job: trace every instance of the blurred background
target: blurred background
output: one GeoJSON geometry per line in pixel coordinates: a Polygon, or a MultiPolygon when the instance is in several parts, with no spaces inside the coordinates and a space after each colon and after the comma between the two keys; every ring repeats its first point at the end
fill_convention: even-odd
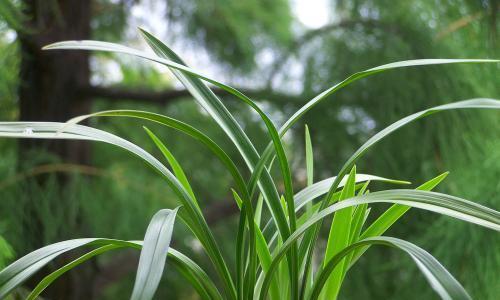
{"type": "MultiPolygon", "coordinates": [[[[105,53],[41,51],[41,47],[52,42],[71,39],[99,39],[147,49],[136,28],[141,26],[163,39],[192,67],[240,89],[257,101],[278,126],[310,98],[355,72],[394,61],[424,58],[500,58],[498,43],[500,0],[399,1],[383,0],[95,0],[1,0],[0,5],[0,120],[61,121],[94,111],[123,108],[147,110],[178,118],[202,130],[216,141],[236,160],[239,156],[226,137],[165,68],[130,57],[105,53]]],[[[66,239],[82,237],[141,239],[153,213],[162,208],[172,208],[179,203],[162,180],[135,158],[111,146],[84,142],[41,141],[0,139],[0,266],[41,246],[66,239]]],[[[305,186],[304,123],[309,125],[314,145],[316,180],[335,175],[347,157],[371,135],[404,116],[427,107],[475,97],[500,98],[499,64],[422,67],[396,70],[358,81],[311,110],[285,137],[297,190],[305,186]]],[[[452,172],[438,190],[500,209],[500,119],[496,112],[474,111],[448,112],[417,122],[389,137],[365,156],[357,167],[359,172],[412,181],[414,186],[445,171],[452,172]]],[[[482,228],[412,209],[388,235],[406,238],[430,251],[455,275],[475,299],[497,299],[500,294],[500,237],[482,228]]],[[[174,131],[139,121],[101,118],[88,120],[89,125],[118,134],[140,145],[155,155],[159,154],[142,129],[144,124],[160,135],[184,167],[209,222],[227,257],[233,257],[237,210],[230,195],[231,178],[220,163],[194,141],[174,131]]],[[[341,299],[432,299],[436,297],[409,258],[387,248],[372,248],[351,272],[340,295],[341,299]]],[[[62,277],[44,294],[47,299],[126,299],[132,288],[139,253],[123,251],[93,260],[62,277]]],[[[228,95],[216,90],[261,152],[269,141],[257,114],[228,95]]],[[[166,299],[198,299],[173,268],[168,268],[156,297],[166,299]]],[[[206,258],[183,224],[177,222],[173,244],[213,273],[206,258]]],[[[49,271],[72,257],[66,255],[44,271],[49,271]]],[[[42,278],[43,273],[27,285],[28,289],[42,278]]],[[[383,210],[384,205],[374,207],[375,216],[383,210]]],[[[387,187],[375,184],[372,189],[387,187]]]]}

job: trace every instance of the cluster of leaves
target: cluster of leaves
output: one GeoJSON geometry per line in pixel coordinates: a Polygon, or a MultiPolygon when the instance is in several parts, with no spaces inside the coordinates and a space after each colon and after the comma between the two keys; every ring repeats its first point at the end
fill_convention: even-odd
{"type": "Polygon", "coordinates": [[[66,272],[91,258],[109,251],[124,248],[142,249],[133,292],[132,299],[152,299],[162,276],[167,256],[174,265],[203,299],[336,299],[349,268],[373,245],[384,245],[401,250],[411,257],[439,296],[444,299],[471,299],[466,291],[440,263],[424,250],[409,242],[382,235],[412,206],[500,231],[500,213],[496,211],[460,198],[430,191],[446,177],[446,173],[428,181],[415,189],[399,189],[368,192],[369,181],[384,181],[396,184],[407,183],[365,174],[357,174],[355,164],[371,147],[393,132],[416,120],[442,111],[473,108],[500,109],[500,101],[492,99],[474,99],[451,103],[427,109],[408,116],[394,123],[371,137],[344,163],[337,176],[314,183],[312,146],[309,134],[306,128],[306,154],[308,186],[295,194],[289,164],[281,138],[307,111],[338,90],[361,78],[392,69],[416,66],[461,63],[484,63],[499,62],[494,60],[465,60],[429,59],[397,62],[358,72],[313,98],[295,113],[278,129],[264,112],[249,98],[238,90],[210,78],[186,66],[176,54],[157,38],[145,31],[140,30],[155,54],[151,54],[116,44],[94,41],[70,41],[49,45],[45,49],[75,49],[108,51],[138,56],[167,66],[233,142],[247,166],[251,176],[246,181],[233,161],[222,148],[201,131],[187,124],[167,116],[143,111],[123,110],[105,111],[75,118],[65,123],[43,122],[0,122],[0,137],[74,139],[104,142],[124,149],[138,157],[165,179],[182,204],[181,208],[160,210],[151,220],[143,241],[131,241],[97,238],[68,240],[41,248],[19,259],[0,272],[0,297],[4,297],[48,263],[63,253],[85,246],[94,249],[48,275],[35,287],[27,299],[34,299],[51,283],[66,272]],[[154,122],[180,131],[204,144],[224,165],[234,180],[234,199],[241,211],[236,242],[236,269],[233,276],[226,260],[203,215],[197,198],[181,166],[163,142],[150,129],[144,129],[163,155],[171,169],[140,147],[116,135],[77,123],[87,118],[104,116],[137,118],[154,122]],[[230,93],[256,111],[266,126],[271,141],[265,150],[259,155],[254,145],[219,98],[208,88],[205,81],[230,93]],[[182,220],[200,242],[218,274],[218,281],[212,278],[192,260],[169,246],[176,216],[182,220]],[[322,223],[333,215],[325,252],[319,265],[312,264],[322,223]],[[370,224],[366,225],[371,203],[391,203],[390,207],[370,224]],[[274,164],[278,164],[284,189],[282,194],[270,172],[274,164]],[[271,216],[264,226],[264,202],[271,216]]]}
{"type": "MultiPolygon", "coordinates": [[[[343,27],[337,26],[303,45],[297,55],[306,69],[300,82],[309,83],[311,92],[317,93],[343,77],[365,67],[387,62],[426,57],[496,57],[498,51],[490,37],[495,25],[485,8],[491,9],[494,1],[479,1],[460,0],[452,5],[442,2],[438,5],[424,1],[380,1],[351,0],[334,2],[344,4],[335,7],[333,25],[342,20],[360,20],[356,25],[343,27]]],[[[347,89],[335,95],[336,105],[325,105],[302,118],[313,130],[316,160],[329,163],[318,164],[317,173],[324,176],[350,156],[351,151],[370,136],[401,117],[421,109],[460,99],[472,98],[476,96],[498,97],[498,85],[495,80],[499,69],[494,65],[456,65],[447,67],[411,68],[385,74],[358,83],[357,88],[347,89]],[[370,126],[363,126],[363,119],[371,122],[370,126]],[[333,127],[337,130],[321,130],[333,127]]],[[[466,110],[445,114],[414,125],[391,136],[369,153],[357,165],[359,169],[372,174],[389,174],[395,178],[410,178],[414,182],[421,182],[449,169],[452,173],[448,179],[440,185],[440,191],[476,200],[483,205],[497,207],[499,186],[483,186],[482,182],[497,181],[499,166],[493,158],[497,156],[500,124],[497,114],[466,110]]],[[[486,231],[431,214],[414,210],[411,218],[391,230],[391,235],[404,237],[432,252],[464,285],[470,293],[481,299],[496,299],[500,291],[500,283],[494,275],[500,260],[494,249],[500,248],[500,238],[486,231]],[[472,239],[463,239],[464,229],[472,239]],[[480,254],[473,249],[485,249],[480,254]]],[[[349,299],[428,299],[434,297],[425,280],[418,279],[419,270],[401,253],[394,252],[389,254],[382,248],[370,250],[370,259],[363,259],[350,273],[350,280],[343,286],[342,297],[349,299]],[[381,273],[380,261],[385,261],[389,258],[381,273]],[[359,285],[373,288],[360,290],[359,285]],[[423,291],[415,295],[414,290],[423,291]]],[[[380,206],[375,206],[371,215],[380,212],[380,206]]],[[[278,80],[273,86],[279,89],[282,84],[278,80]]],[[[281,73],[289,70],[284,66],[281,73]]]]}

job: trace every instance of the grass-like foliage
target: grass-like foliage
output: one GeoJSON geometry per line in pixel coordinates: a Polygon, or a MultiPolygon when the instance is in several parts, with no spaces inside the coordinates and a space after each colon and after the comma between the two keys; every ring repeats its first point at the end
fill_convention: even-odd
{"type": "Polygon", "coordinates": [[[496,60],[463,59],[427,59],[396,62],[355,73],[307,102],[278,129],[254,101],[236,89],[208,77],[186,66],[179,56],[148,32],[140,30],[154,54],[116,44],[94,41],[69,41],[48,45],[45,49],[76,49],[106,51],[132,55],[167,66],[235,145],[248,170],[240,170],[222,148],[200,130],[170,117],[145,111],[120,110],[104,111],[76,118],[65,123],[43,122],[0,122],[0,136],[22,138],[71,139],[98,141],[117,146],[137,156],[162,177],[179,198],[179,208],[161,210],[153,216],[143,241],[129,241],[99,238],[91,238],[68,240],[43,247],[19,259],[0,272],[0,298],[5,297],[43,267],[63,253],[82,247],[89,249],[87,253],[48,275],[33,290],[27,299],[35,299],[48,286],[63,274],[95,256],[123,248],[135,248],[141,251],[134,288],[130,299],[152,299],[158,286],[168,258],[168,264],[175,267],[204,299],[336,299],[349,270],[372,245],[388,246],[407,253],[414,261],[437,294],[443,299],[471,299],[456,279],[430,254],[412,243],[382,235],[412,207],[451,217],[500,231],[500,212],[457,197],[430,191],[446,177],[447,173],[437,176],[415,189],[398,189],[368,192],[369,181],[383,181],[395,184],[407,183],[356,172],[355,162],[371,147],[396,130],[416,120],[442,111],[473,108],[500,109],[500,101],[492,99],[473,99],[446,104],[421,111],[399,120],[373,136],[348,159],[335,177],[314,182],[313,169],[313,148],[307,126],[305,146],[306,152],[307,187],[297,192],[293,185],[290,167],[281,138],[307,111],[340,89],[362,78],[393,69],[418,66],[463,63],[496,63],[496,60]],[[137,145],[110,133],[77,124],[89,117],[128,117],[150,121],[178,130],[197,140],[211,151],[222,163],[234,179],[232,193],[240,211],[235,248],[236,258],[235,270],[230,270],[230,266],[206,222],[196,196],[181,166],[163,142],[153,132],[146,128],[146,132],[164,156],[160,161],[137,145]],[[218,96],[211,91],[207,82],[228,92],[257,112],[266,128],[271,142],[262,153],[258,153],[252,142],[218,96]],[[194,261],[169,246],[177,216],[200,242],[218,276],[212,278],[194,261]],[[325,253],[318,253],[317,247],[321,225],[331,222],[325,253]],[[393,205],[371,222],[367,222],[371,204],[388,203],[393,205]],[[270,169],[273,164],[279,169],[280,178],[271,178],[270,169]],[[313,263],[313,256],[317,256],[319,263],[313,263]],[[263,214],[262,209],[269,209],[269,214],[263,214]],[[252,174],[245,179],[242,174],[252,174]]]}

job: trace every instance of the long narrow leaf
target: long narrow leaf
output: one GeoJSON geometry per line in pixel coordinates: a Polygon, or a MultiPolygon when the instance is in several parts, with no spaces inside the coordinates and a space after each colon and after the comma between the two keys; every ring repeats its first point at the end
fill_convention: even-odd
{"type": "MultiPolygon", "coordinates": [[[[398,204],[394,204],[388,209],[369,226],[362,234],[360,238],[361,239],[383,235],[388,229],[408,211],[410,207],[398,204]]],[[[432,190],[436,186],[442,181],[446,178],[449,173],[450,172],[446,172],[428,181],[416,188],[417,190],[428,191],[432,190]]],[[[354,251],[354,256],[350,264],[354,264],[359,258],[368,248],[359,248],[354,251]]]]}
{"type": "Polygon", "coordinates": [[[400,204],[422,209],[453,217],[465,221],[498,231],[500,231],[500,214],[499,212],[467,200],[440,193],[414,190],[387,190],[356,197],[338,202],[316,213],[310,217],[304,225],[300,226],[282,246],[274,257],[269,270],[265,276],[259,299],[264,300],[266,296],[270,281],[281,260],[288,250],[291,244],[301,237],[306,231],[328,216],[339,210],[357,205],[373,203],[387,203],[400,204]]]}
{"type": "MultiPolygon", "coordinates": [[[[395,69],[420,66],[451,64],[476,63],[498,63],[500,60],[490,59],[420,59],[416,60],[412,60],[395,62],[379,66],[359,72],[355,73],[338,83],[322,92],[310,100],[297,111],[280,127],[279,132],[281,138],[302,116],[316,105],[325,100],[332,94],[342,88],[356,81],[365,77],[386,71],[395,69]]],[[[256,184],[265,165],[272,159],[273,153],[272,145],[268,144],[259,161],[252,176],[251,184],[256,184]]],[[[254,187],[250,184],[249,188],[250,190],[254,187]]]]}
{"type": "MultiPolygon", "coordinates": [[[[203,300],[207,300],[222,299],[222,298],[212,281],[208,276],[199,266],[186,256],[170,247],[169,249],[168,256],[171,260],[171,264],[176,268],[197,291],[200,296],[203,300]]],[[[43,278],[31,292],[28,296],[26,300],[34,300],[50,285],[57,279],[69,271],[75,268],[79,265],[98,255],[117,249],[128,247],[139,250],[143,243],[136,242],[132,242],[126,245],[122,244],[111,244],[100,247],[89,252],[72,261],[43,278]]]]}
{"type": "MultiPolygon", "coordinates": [[[[70,41],[55,43],[44,47],[44,49],[49,50],[74,49],[103,51],[127,54],[147,59],[170,67],[183,72],[174,72],[188,89],[192,92],[195,98],[199,102],[226,133],[237,147],[252,172],[259,158],[258,153],[246,135],[220,100],[199,80],[193,80],[197,78],[202,79],[240,97],[241,93],[233,88],[213,80],[206,76],[189,68],[182,64],[141,51],[117,44],[97,41],[90,41],[70,41]]],[[[269,174],[264,173],[262,188],[262,192],[272,207],[271,211],[282,233],[289,231],[286,225],[286,221],[279,205],[279,196],[269,174]]],[[[179,58],[169,48],[163,45],[162,50],[165,55],[169,54],[169,58],[179,58]]],[[[149,35],[148,41],[155,38],[149,35]]]]}
{"type": "MultiPolygon", "coordinates": [[[[353,213],[354,207],[349,207],[335,213],[333,220],[331,225],[323,262],[324,262],[324,266],[338,253],[343,249],[348,246],[351,239],[351,232],[353,213]]],[[[327,281],[324,293],[325,297],[322,299],[336,299],[343,279],[343,272],[345,261],[342,261],[339,265],[332,273],[330,278],[327,281]]],[[[347,180],[347,182],[340,195],[339,201],[340,201],[354,197],[355,193],[355,187],[356,167],[354,166],[351,171],[347,180]]]]}
{"type": "Polygon", "coordinates": [[[318,276],[312,291],[310,300],[317,300],[324,285],[331,274],[342,260],[353,251],[358,248],[370,245],[383,245],[393,247],[406,252],[415,262],[431,286],[443,300],[470,300],[471,298],[457,280],[430,254],[412,243],[400,239],[389,237],[374,237],[359,241],[344,249],[331,259],[318,276]]]}
{"type": "MultiPolygon", "coordinates": [[[[70,41],[53,44],[45,47],[45,49],[72,49],[95,50],[118,52],[134,55],[155,61],[174,69],[174,73],[227,134],[233,141],[242,154],[251,171],[259,159],[257,152],[247,137],[219,99],[202,83],[194,77],[198,77],[222,88],[233,94],[250,106],[259,114],[266,125],[273,142],[279,160],[285,187],[285,198],[288,204],[289,214],[289,229],[283,213],[279,208],[276,189],[269,175],[263,177],[262,190],[281,234],[286,238],[295,228],[295,215],[291,213],[294,209],[292,181],[287,159],[277,131],[272,122],[260,108],[249,98],[237,90],[200,74],[185,66],[178,56],[164,44],[146,31],[141,30],[148,43],[158,55],[172,59],[168,60],[153,56],[143,52],[123,46],[109,43],[92,41],[70,41]],[[170,61],[177,60],[177,62],[170,61]]],[[[291,275],[294,279],[292,283],[296,284],[297,278],[297,266],[294,266],[296,251],[292,251],[289,262],[291,275]]],[[[249,190],[252,196],[253,190],[249,190]]]]}
{"type": "Polygon", "coordinates": [[[161,175],[167,182],[179,198],[184,208],[181,218],[193,232],[200,241],[221,276],[225,282],[226,292],[231,293],[233,285],[227,266],[216,242],[203,216],[199,211],[195,203],[183,186],[171,172],[160,162],[146,151],[134,144],[126,140],[109,133],[93,128],[76,124],[71,124],[48,122],[0,122],[0,137],[35,138],[68,139],[73,139],[99,141],[114,145],[126,150],[140,158],[161,175]]]}
{"type": "MultiPolygon", "coordinates": [[[[105,253],[112,250],[123,248],[142,249],[142,241],[128,241],[107,239],[91,238],[77,239],[60,242],[46,246],[30,253],[17,260],[1,271],[0,272],[0,298],[4,298],[10,292],[17,287],[21,285],[35,273],[57,257],[65,253],[80,247],[87,246],[100,246],[100,247],[85,254],[50,274],[45,277],[35,288],[28,297],[28,299],[36,299],[37,296],[54,281],[68,271],[97,255],[105,253]]],[[[176,267],[188,272],[195,277],[188,278],[189,281],[196,280],[202,284],[206,293],[210,295],[207,299],[222,299],[213,282],[208,276],[197,264],[181,253],[170,247],[168,251],[168,256],[176,267]]]]}
{"type": "Polygon", "coordinates": [[[144,241],[140,256],[138,268],[131,300],[147,300],[152,299],[155,293],[162,276],[169,247],[173,230],[176,215],[178,208],[173,210],[165,209],[161,210],[154,215],[145,234],[144,241]]]}
{"type": "MultiPolygon", "coordinates": [[[[323,209],[331,203],[333,195],[338,187],[340,180],[364,153],[366,153],[371,147],[390,134],[400,128],[416,120],[435,113],[450,110],[475,108],[500,109],[500,101],[498,100],[483,98],[475,99],[461,101],[447,104],[427,109],[408,116],[392,124],[373,136],[366,142],[348,159],[339,172],[337,177],[332,184],[328,193],[324,198],[321,205],[320,210],[323,209]]],[[[319,234],[319,227],[322,225],[320,221],[312,230],[311,228],[313,237],[309,246],[311,250],[309,251],[307,259],[310,261],[312,258],[312,249],[315,244],[319,234]]],[[[305,265],[310,265],[309,263],[305,265]]]]}
{"type": "MultiPolygon", "coordinates": [[[[307,187],[295,194],[294,198],[295,200],[295,208],[297,213],[305,206],[310,203],[315,199],[327,193],[329,190],[336,177],[331,177],[315,183],[312,185],[307,187]]],[[[394,184],[410,184],[410,182],[386,178],[367,174],[356,174],[355,182],[357,183],[369,181],[379,181],[394,184]]],[[[265,226],[263,231],[266,236],[270,232],[274,232],[274,228],[272,223],[270,220],[265,226]]],[[[342,188],[345,184],[348,176],[345,176],[341,181],[338,188],[342,188]]]]}
{"type": "MultiPolygon", "coordinates": [[[[251,142],[229,112],[224,105],[210,89],[202,82],[198,79],[203,79],[231,93],[253,108],[260,116],[265,123],[277,152],[279,159],[284,181],[287,198],[293,208],[293,195],[291,181],[291,176],[285,154],[279,137],[276,129],[271,121],[263,111],[249,98],[239,91],[231,87],[194,72],[187,72],[166,63],[164,64],[174,69],[173,72],[198,101],[233,141],[247,163],[251,171],[253,171],[253,166],[259,158],[259,156],[251,142]]],[[[289,230],[285,228],[286,220],[283,212],[279,210],[277,191],[269,175],[265,174],[261,187],[265,199],[266,199],[272,214],[275,219],[281,234],[287,237],[289,234],[289,230]]],[[[185,65],[179,56],[166,45],[147,31],[140,29],[143,36],[147,42],[157,55],[163,58],[167,58],[180,64],[185,65]]],[[[294,230],[295,219],[291,218],[291,230],[294,230]]],[[[249,218],[253,216],[253,211],[249,207],[249,218]]],[[[250,190],[250,197],[254,192],[250,190]]]]}
{"type": "Polygon", "coordinates": [[[312,145],[309,129],[307,125],[305,125],[305,145],[306,163],[307,185],[307,186],[311,186],[313,184],[314,180],[314,159],[312,145]]]}
{"type": "MultiPolygon", "coordinates": [[[[173,73],[185,84],[186,88],[190,89],[195,96],[201,90],[209,90],[205,85],[199,86],[198,78],[190,78],[186,75],[192,75],[201,78],[226,90],[234,95],[255,110],[260,116],[267,128],[275,148],[282,173],[285,189],[285,199],[288,203],[291,230],[294,230],[295,218],[291,212],[293,212],[293,192],[291,176],[288,164],[281,140],[274,125],[267,115],[248,97],[239,91],[231,87],[204,76],[202,77],[197,74],[192,74],[183,70],[178,69],[173,66],[168,66],[177,70],[173,73]],[[190,87],[193,83],[197,84],[197,88],[190,87]],[[181,74],[179,71],[182,71],[186,74],[181,74]]],[[[155,53],[161,57],[169,59],[178,63],[184,65],[181,59],[167,46],[151,34],[143,29],[140,29],[144,37],[155,53]]],[[[225,108],[222,102],[215,97],[212,92],[210,99],[203,99],[200,103],[206,106],[208,101],[220,111],[224,111],[225,108]]],[[[225,123],[236,124],[234,119],[227,117],[225,123]]],[[[226,109],[224,114],[230,115],[226,109]]],[[[212,117],[217,114],[211,113],[212,117]]],[[[231,126],[236,129],[237,126],[231,126]]],[[[253,191],[250,190],[252,196],[253,191]]]]}
{"type": "MultiPolygon", "coordinates": [[[[150,130],[146,127],[143,127],[149,136],[167,160],[172,168],[174,174],[188,192],[192,198],[196,200],[194,193],[185,173],[183,169],[174,156],[160,139],[150,130]]],[[[196,202],[199,206],[197,200],[196,202]]]]}
{"type": "Polygon", "coordinates": [[[67,272],[75,268],[82,263],[96,256],[106,252],[125,247],[120,245],[110,244],[111,245],[106,245],[93,250],[72,261],[43,278],[31,292],[25,300],[34,300],[50,285],[58,278],[67,272]]]}

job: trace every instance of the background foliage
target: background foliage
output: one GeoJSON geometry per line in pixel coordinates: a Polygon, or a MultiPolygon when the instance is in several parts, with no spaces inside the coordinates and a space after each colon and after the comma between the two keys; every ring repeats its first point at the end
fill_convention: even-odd
{"type": "MultiPolygon", "coordinates": [[[[447,1],[331,0],[325,7],[329,12],[329,21],[314,29],[302,23],[295,2],[254,0],[248,1],[210,0],[119,1],[93,0],[92,4],[91,33],[93,38],[138,45],[136,26],[140,25],[160,34],[195,67],[204,69],[214,77],[250,91],[278,124],[310,97],[357,71],[392,61],[422,58],[498,58],[498,1],[461,0],[447,1]]],[[[150,217],[159,207],[175,207],[176,199],[152,173],[126,154],[101,144],[92,144],[90,164],[64,165],[65,160],[49,152],[20,156],[15,141],[0,140],[1,234],[10,246],[0,239],[0,263],[26,253],[42,245],[78,236],[106,236],[127,239],[140,239],[150,217]],[[31,178],[25,183],[19,178],[31,178]],[[36,210],[26,209],[35,204],[36,210]]],[[[315,171],[319,180],[332,175],[349,153],[375,132],[403,116],[427,107],[473,97],[499,97],[498,65],[458,65],[398,70],[358,82],[310,112],[305,119],[311,131],[316,159],[315,171]]],[[[419,123],[396,134],[367,154],[357,169],[366,173],[421,182],[447,170],[452,172],[439,189],[496,208],[500,189],[500,120],[496,114],[473,111],[446,113],[419,123]]],[[[494,299],[500,292],[498,276],[500,238],[480,228],[412,211],[391,234],[405,237],[433,253],[477,299],[494,299]]],[[[122,93],[112,100],[104,94],[93,98],[91,110],[126,108],[156,111],[186,121],[205,132],[219,143],[229,145],[219,130],[189,97],[167,98],[164,93],[179,88],[166,71],[129,58],[95,53],[91,58],[91,84],[95,87],[140,92],[137,97],[122,93]]],[[[394,252],[370,249],[369,260],[361,260],[340,296],[347,299],[389,299],[396,294],[407,299],[430,299],[434,296],[409,260],[394,252]]],[[[207,152],[176,132],[151,126],[162,137],[182,164],[206,210],[225,213],[216,216],[212,225],[220,241],[227,240],[237,226],[230,209],[224,210],[230,178],[218,162],[206,160],[207,152]]],[[[29,15],[22,15],[24,1],[11,1],[12,5],[2,4],[0,12],[0,118],[15,121],[19,116],[18,86],[23,84],[19,76],[20,55],[18,35],[25,29],[20,25],[29,15]]],[[[123,253],[131,267],[120,270],[104,257],[91,266],[102,274],[93,284],[97,294],[106,300],[127,297],[132,284],[136,256],[123,253]]],[[[289,154],[297,183],[305,184],[305,166],[303,152],[303,126],[297,126],[285,138],[288,147],[300,150],[289,154]]],[[[147,136],[139,129],[131,132],[129,124],[138,121],[94,119],[92,125],[147,144],[147,136]]],[[[253,137],[264,136],[264,128],[256,125],[257,116],[227,96],[229,106],[246,132],[253,137]]],[[[167,272],[168,290],[159,290],[158,296],[195,297],[176,274],[167,272]]],[[[199,246],[191,239],[178,239],[186,229],[178,225],[174,239],[175,246],[197,254],[199,246]]],[[[221,243],[228,254],[233,253],[230,244],[221,243]]],[[[57,1],[47,1],[55,5],[45,8],[57,10],[57,1]]],[[[263,138],[259,150],[269,142],[263,138]]],[[[152,153],[160,154],[149,143],[152,153]]]]}

